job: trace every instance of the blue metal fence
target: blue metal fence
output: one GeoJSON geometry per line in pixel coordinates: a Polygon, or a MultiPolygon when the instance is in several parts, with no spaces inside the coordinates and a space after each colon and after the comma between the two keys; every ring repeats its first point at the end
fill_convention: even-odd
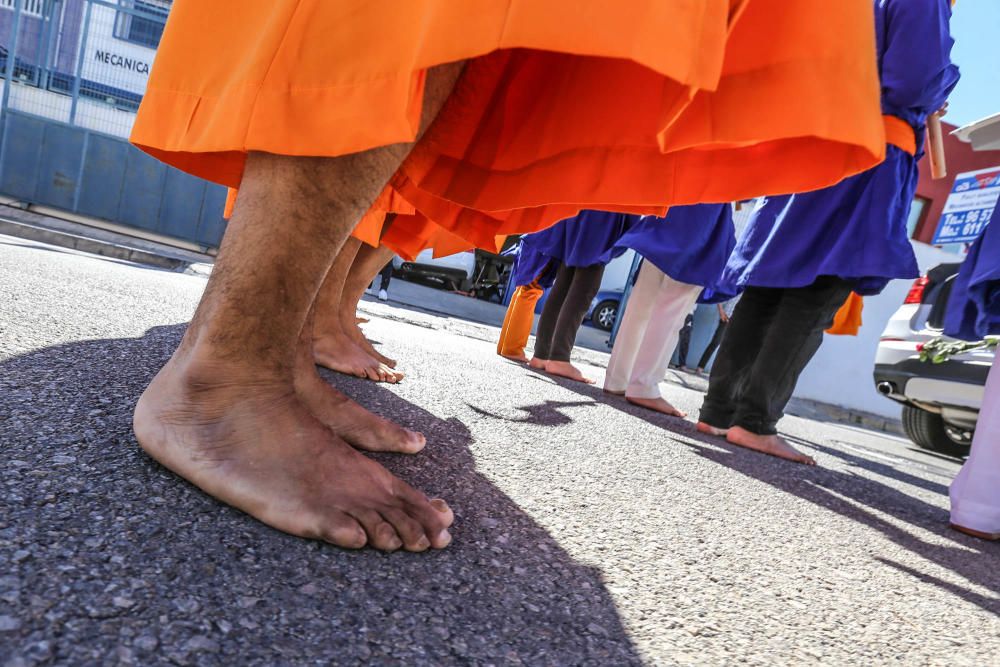
{"type": "Polygon", "coordinates": [[[127,141],[169,7],[169,0],[10,0],[0,3],[0,67],[3,89],[0,101],[0,194],[29,204],[50,207],[179,240],[210,250],[219,244],[225,225],[221,216],[225,198],[225,189],[166,166],[129,145],[127,141]]]}

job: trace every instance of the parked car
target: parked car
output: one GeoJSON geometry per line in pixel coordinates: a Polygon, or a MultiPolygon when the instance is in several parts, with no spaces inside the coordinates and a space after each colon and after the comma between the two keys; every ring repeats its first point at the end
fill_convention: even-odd
{"type": "MultiPolygon", "coordinates": [[[[614,326],[623,294],[623,289],[601,289],[592,301],[584,318],[584,323],[605,331],[611,331],[614,326]]],[[[541,313],[549,293],[548,289],[536,304],[535,313],[541,313]]]]}
{"type": "Polygon", "coordinates": [[[611,331],[617,319],[623,294],[622,288],[612,290],[601,290],[593,300],[586,316],[585,320],[590,322],[594,327],[606,331],[611,331]]]}
{"type": "Polygon", "coordinates": [[[881,337],[875,361],[874,378],[877,390],[884,395],[902,404],[902,421],[906,434],[918,447],[950,455],[968,455],[983,397],[985,383],[995,355],[987,351],[975,351],[955,356],[940,364],[920,361],[918,348],[920,344],[942,335],[944,315],[959,263],[941,264],[915,281],[902,306],[889,321],[881,337]]]}
{"type": "Polygon", "coordinates": [[[395,273],[401,277],[419,276],[442,282],[448,289],[464,291],[468,291],[471,287],[476,268],[476,256],[474,251],[470,250],[434,259],[432,249],[421,251],[414,261],[406,261],[397,256],[392,259],[395,273]]]}

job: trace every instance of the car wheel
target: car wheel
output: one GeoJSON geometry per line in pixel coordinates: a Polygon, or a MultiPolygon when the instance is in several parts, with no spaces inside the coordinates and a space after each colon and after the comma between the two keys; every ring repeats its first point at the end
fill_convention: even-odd
{"type": "Polygon", "coordinates": [[[971,445],[972,433],[946,425],[940,415],[909,405],[904,405],[902,415],[902,422],[907,436],[920,448],[952,456],[963,456],[968,455],[971,445]]]}
{"type": "Polygon", "coordinates": [[[613,300],[606,300],[599,303],[594,309],[591,319],[594,326],[605,331],[611,331],[614,326],[617,315],[619,303],[613,300]]]}

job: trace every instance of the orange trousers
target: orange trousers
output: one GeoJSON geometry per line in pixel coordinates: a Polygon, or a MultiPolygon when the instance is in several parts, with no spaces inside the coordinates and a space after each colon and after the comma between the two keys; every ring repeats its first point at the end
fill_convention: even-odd
{"type": "Polygon", "coordinates": [[[506,313],[497,348],[497,354],[503,356],[522,356],[528,341],[533,323],[535,306],[542,295],[544,291],[535,281],[530,284],[519,286],[514,292],[506,313]]]}

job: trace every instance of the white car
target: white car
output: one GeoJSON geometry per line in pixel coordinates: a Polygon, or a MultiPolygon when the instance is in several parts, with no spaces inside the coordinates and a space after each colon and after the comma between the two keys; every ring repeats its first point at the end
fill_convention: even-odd
{"type": "Polygon", "coordinates": [[[468,291],[471,286],[476,266],[476,258],[475,251],[470,250],[439,258],[434,258],[432,250],[428,249],[421,252],[414,261],[407,261],[397,256],[392,259],[395,272],[402,277],[413,275],[427,277],[443,282],[446,288],[454,290],[468,291]]]}
{"type": "Polygon", "coordinates": [[[941,336],[945,311],[959,264],[942,264],[915,281],[902,307],[893,315],[882,334],[875,361],[874,378],[878,392],[902,404],[902,422],[908,436],[918,447],[951,455],[964,455],[968,453],[983,397],[986,378],[994,360],[994,353],[987,351],[975,351],[955,356],[940,364],[920,361],[918,345],[941,336]]]}

